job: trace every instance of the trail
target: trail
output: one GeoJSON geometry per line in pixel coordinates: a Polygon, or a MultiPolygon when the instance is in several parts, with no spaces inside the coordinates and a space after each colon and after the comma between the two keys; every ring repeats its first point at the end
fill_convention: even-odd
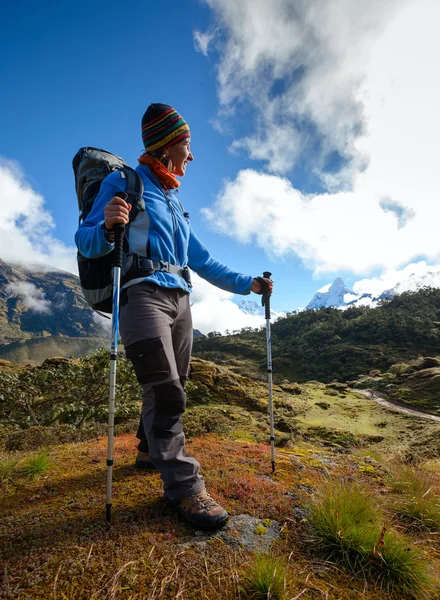
{"type": "Polygon", "coordinates": [[[440,422],[440,416],[428,413],[405,407],[398,405],[379,396],[374,391],[368,390],[356,390],[365,395],[376,402],[381,406],[393,410],[407,414],[430,420],[437,422],[440,422]]]}

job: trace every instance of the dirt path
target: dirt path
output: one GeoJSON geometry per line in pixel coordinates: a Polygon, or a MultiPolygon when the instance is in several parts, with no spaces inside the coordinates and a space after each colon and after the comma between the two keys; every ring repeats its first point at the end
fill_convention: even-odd
{"type": "Polygon", "coordinates": [[[389,409],[401,412],[407,414],[417,416],[421,418],[428,419],[433,421],[440,422],[440,416],[434,415],[398,405],[383,398],[377,395],[376,392],[369,390],[356,390],[365,395],[379,404],[379,405],[389,409]]]}

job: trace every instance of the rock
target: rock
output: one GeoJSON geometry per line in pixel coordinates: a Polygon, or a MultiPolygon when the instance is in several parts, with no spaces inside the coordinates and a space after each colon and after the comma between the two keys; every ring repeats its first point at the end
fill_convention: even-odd
{"type": "Polygon", "coordinates": [[[428,368],[422,369],[413,374],[412,377],[417,378],[430,378],[436,376],[440,374],[440,369],[437,367],[432,367],[428,368]]]}
{"type": "Polygon", "coordinates": [[[373,369],[375,370],[370,371],[369,375],[372,377],[380,377],[381,375],[381,371],[377,369],[373,369]]]}
{"type": "Polygon", "coordinates": [[[419,368],[420,370],[433,368],[436,367],[440,367],[440,359],[432,357],[424,357],[421,364],[420,363],[419,368]]]}
{"type": "Polygon", "coordinates": [[[249,515],[241,515],[230,517],[225,527],[221,530],[214,533],[200,532],[196,532],[194,538],[188,542],[179,546],[184,548],[195,545],[203,548],[208,540],[217,538],[235,548],[243,548],[249,551],[269,553],[272,542],[280,539],[281,533],[280,523],[269,519],[258,519],[249,515]]]}
{"type": "Polygon", "coordinates": [[[363,436],[362,440],[365,441],[366,444],[374,444],[382,442],[384,439],[384,437],[379,435],[365,435],[367,436],[363,436]]]}
{"type": "Polygon", "coordinates": [[[310,510],[308,509],[303,509],[299,507],[294,507],[293,510],[294,517],[298,520],[302,521],[307,519],[310,515],[310,510]]]}
{"type": "Polygon", "coordinates": [[[192,358],[191,361],[189,378],[195,382],[199,382],[209,387],[213,387],[218,376],[218,371],[216,366],[205,361],[196,358],[192,358]]]}
{"type": "Polygon", "coordinates": [[[339,391],[348,391],[348,385],[344,383],[336,382],[338,381],[334,381],[332,382],[327,384],[326,387],[326,388],[333,389],[339,391]]]}
{"type": "Polygon", "coordinates": [[[315,405],[323,409],[323,410],[327,410],[329,409],[331,405],[329,403],[325,402],[315,402],[315,405]]]}
{"type": "Polygon", "coordinates": [[[71,359],[63,357],[51,357],[53,358],[48,358],[43,362],[43,366],[59,366],[63,364],[69,364],[71,363],[71,359]]]}
{"type": "Polygon", "coordinates": [[[275,422],[275,428],[279,431],[285,433],[291,433],[295,431],[295,426],[287,419],[283,417],[275,422]]]}
{"type": "Polygon", "coordinates": [[[284,382],[280,384],[280,387],[283,391],[297,395],[303,394],[303,390],[299,384],[295,383],[284,383],[284,382]]]}
{"type": "Polygon", "coordinates": [[[7,360],[0,359],[0,368],[9,368],[14,366],[12,362],[7,360]]]}

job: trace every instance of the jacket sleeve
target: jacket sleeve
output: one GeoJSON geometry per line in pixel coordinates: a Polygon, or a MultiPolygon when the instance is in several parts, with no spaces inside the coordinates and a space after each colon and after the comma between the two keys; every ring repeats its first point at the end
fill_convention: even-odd
{"type": "Polygon", "coordinates": [[[250,293],[253,278],[233,271],[223,264],[212,258],[208,250],[196,236],[191,227],[188,250],[188,266],[203,278],[212,284],[220,288],[230,292],[245,295],[250,293]]]}
{"type": "Polygon", "coordinates": [[[107,254],[112,251],[114,247],[114,243],[109,242],[105,237],[104,228],[104,208],[118,191],[125,191],[126,185],[126,180],[120,177],[119,173],[115,172],[110,174],[102,183],[99,192],[87,217],[79,227],[75,235],[75,243],[80,253],[87,258],[96,258],[107,254]]]}

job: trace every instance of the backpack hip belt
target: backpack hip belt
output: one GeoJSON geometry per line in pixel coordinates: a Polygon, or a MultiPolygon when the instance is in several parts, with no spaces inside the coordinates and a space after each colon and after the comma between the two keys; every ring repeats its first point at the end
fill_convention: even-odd
{"type": "Polygon", "coordinates": [[[123,283],[126,283],[132,279],[144,276],[152,275],[155,271],[163,272],[167,272],[171,274],[176,275],[184,279],[188,286],[192,287],[189,268],[187,266],[183,267],[161,260],[153,260],[136,255],[131,257],[133,261],[132,264],[123,278],[123,283]]]}

